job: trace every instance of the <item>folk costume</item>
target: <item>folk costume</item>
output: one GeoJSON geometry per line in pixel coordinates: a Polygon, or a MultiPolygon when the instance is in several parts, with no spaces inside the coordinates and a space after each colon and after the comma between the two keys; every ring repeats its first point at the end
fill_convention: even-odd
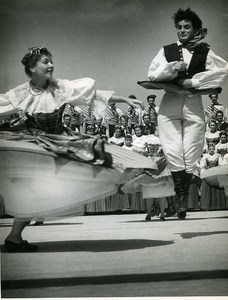
{"type": "Polygon", "coordinates": [[[201,90],[216,88],[221,87],[227,76],[228,70],[228,66],[227,62],[215,54],[206,43],[196,43],[200,40],[205,37],[206,30],[202,29],[195,36],[184,48],[180,42],[164,46],[158,53],[152,62],[149,68],[148,75],[149,79],[154,82],[162,82],[164,87],[165,92],[159,109],[158,118],[158,130],[163,150],[173,177],[177,199],[177,205],[181,210],[186,211],[188,193],[194,168],[203,151],[204,144],[205,124],[204,110],[202,105],[201,90]],[[188,89],[181,88],[178,84],[179,79],[190,79],[194,88],[188,89]],[[173,68],[177,61],[184,61],[187,65],[185,71],[177,71],[173,68]]]}
{"type": "Polygon", "coordinates": [[[74,214],[79,206],[116,193],[124,169],[130,167],[133,161],[135,167],[139,163],[138,155],[133,153],[129,156],[129,151],[109,145],[105,145],[103,141],[87,135],[65,132],[66,128],[62,125],[62,115],[67,102],[73,105],[89,105],[92,109],[95,116],[100,117],[100,112],[104,111],[113,91],[101,91],[96,89],[94,80],[89,78],[84,78],[70,81],[58,79],[49,83],[45,90],[37,91],[32,89],[31,83],[25,83],[0,96],[0,117],[5,118],[20,110],[24,111],[28,119],[26,125],[27,131],[16,133],[2,132],[0,144],[0,190],[5,202],[6,213],[18,218],[27,220],[44,218],[61,217],[74,214]]]}

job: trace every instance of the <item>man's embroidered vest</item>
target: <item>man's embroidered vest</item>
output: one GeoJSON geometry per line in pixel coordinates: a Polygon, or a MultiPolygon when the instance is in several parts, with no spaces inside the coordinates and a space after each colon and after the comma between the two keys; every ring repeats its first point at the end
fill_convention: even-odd
{"type": "MultiPolygon", "coordinates": [[[[187,78],[191,78],[197,73],[205,71],[205,68],[207,56],[210,49],[208,44],[204,43],[200,43],[202,44],[197,45],[194,49],[193,55],[189,66],[187,70],[184,72],[180,72],[179,71],[178,76],[175,80],[187,78]]],[[[179,46],[175,43],[172,44],[164,46],[164,51],[166,59],[168,62],[177,61],[182,61],[183,59],[182,50],[181,46],[179,46]]]]}

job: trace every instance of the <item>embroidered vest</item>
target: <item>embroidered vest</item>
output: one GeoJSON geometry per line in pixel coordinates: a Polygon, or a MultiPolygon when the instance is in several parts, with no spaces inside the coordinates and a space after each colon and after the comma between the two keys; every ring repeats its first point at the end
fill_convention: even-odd
{"type": "MultiPolygon", "coordinates": [[[[191,78],[197,73],[205,71],[205,66],[208,53],[210,49],[208,44],[204,43],[201,43],[195,47],[194,50],[192,58],[190,64],[188,68],[185,72],[180,72],[179,71],[178,76],[175,80],[186,78],[191,78]]],[[[172,44],[164,46],[164,51],[166,59],[169,62],[175,61],[179,61],[183,60],[182,55],[182,48],[175,43],[172,44]]]]}

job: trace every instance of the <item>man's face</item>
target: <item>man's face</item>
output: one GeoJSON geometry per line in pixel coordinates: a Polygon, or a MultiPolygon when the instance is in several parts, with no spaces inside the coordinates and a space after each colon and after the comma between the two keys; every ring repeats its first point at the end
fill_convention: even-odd
{"type": "Polygon", "coordinates": [[[185,45],[185,44],[189,43],[187,42],[193,38],[196,31],[193,27],[192,22],[188,20],[182,20],[176,24],[177,35],[180,42],[185,45]]]}
{"type": "Polygon", "coordinates": [[[155,102],[155,99],[153,98],[149,98],[148,101],[149,106],[153,106],[155,102]]]}
{"type": "Polygon", "coordinates": [[[87,129],[87,134],[92,135],[94,135],[95,131],[95,130],[94,126],[88,126],[87,129]]]}
{"type": "Polygon", "coordinates": [[[211,95],[210,97],[213,104],[216,104],[217,102],[218,96],[216,95],[211,95]]]}
{"type": "Polygon", "coordinates": [[[110,102],[110,107],[115,108],[116,104],[115,102],[110,102]]]}
{"type": "Polygon", "coordinates": [[[65,117],[64,120],[65,125],[69,126],[71,122],[71,117],[65,117]]]}
{"type": "Polygon", "coordinates": [[[148,116],[144,116],[144,122],[145,124],[149,124],[150,122],[150,117],[148,116]]]}
{"type": "Polygon", "coordinates": [[[221,113],[217,113],[217,120],[218,122],[222,122],[223,118],[223,114],[221,113]]]}

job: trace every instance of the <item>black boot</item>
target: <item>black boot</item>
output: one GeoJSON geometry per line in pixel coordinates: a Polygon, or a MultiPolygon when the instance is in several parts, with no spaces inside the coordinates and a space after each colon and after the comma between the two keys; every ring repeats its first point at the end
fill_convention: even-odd
{"type": "Polygon", "coordinates": [[[184,173],[182,183],[183,195],[181,189],[181,194],[179,197],[179,203],[181,203],[178,211],[178,208],[177,210],[177,215],[179,219],[184,219],[186,218],[186,214],[188,206],[189,194],[189,189],[191,184],[192,178],[192,174],[190,173],[186,173],[185,171],[185,175],[184,173]]]}
{"type": "Polygon", "coordinates": [[[189,191],[192,180],[192,175],[194,174],[190,173],[186,173],[185,176],[184,193],[185,197],[184,195],[184,207],[188,208],[188,207],[189,191]]]}
{"type": "Polygon", "coordinates": [[[185,170],[181,170],[183,171],[173,172],[171,173],[173,178],[174,184],[174,190],[176,194],[176,203],[175,208],[177,212],[182,211],[186,211],[186,209],[184,206],[185,185],[185,174],[186,176],[185,170]]]}

